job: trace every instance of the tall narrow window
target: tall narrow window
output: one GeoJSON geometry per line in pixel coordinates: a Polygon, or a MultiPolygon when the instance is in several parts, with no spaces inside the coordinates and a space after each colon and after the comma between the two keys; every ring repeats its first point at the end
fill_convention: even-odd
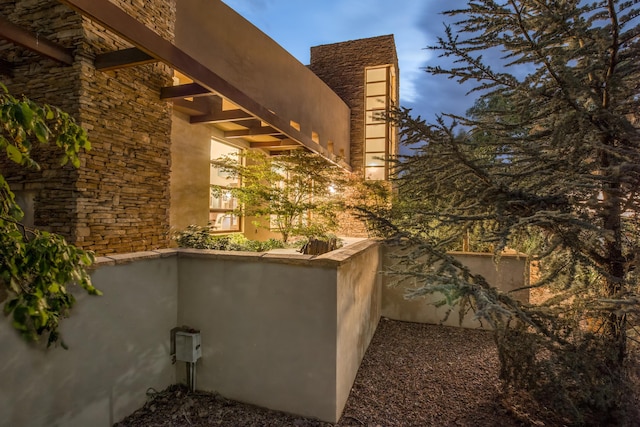
{"type": "MultiPolygon", "coordinates": [[[[209,208],[210,208],[209,220],[214,230],[221,232],[240,231],[240,218],[232,213],[238,206],[238,200],[232,196],[231,191],[224,191],[221,195],[217,196],[210,194],[209,208]]],[[[229,189],[239,186],[240,182],[239,178],[232,179],[223,171],[211,165],[210,172],[210,184],[220,186],[229,189]]],[[[240,154],[241,149],[215,140],[211,140],[211,149],[210,153],[211,161],[226,155],[235,155],[240,154]]]]}
{"type": "Polygon", "coordinates": [[[366,179],[377,180],[384,180],[389,178],[389,156],[394,153],[395,134],[392,124],[386,120],[395,96],[394,79],[395,69],[389,65],[367,68],[365,72],[365,124],[364,171],[366,179]]]}

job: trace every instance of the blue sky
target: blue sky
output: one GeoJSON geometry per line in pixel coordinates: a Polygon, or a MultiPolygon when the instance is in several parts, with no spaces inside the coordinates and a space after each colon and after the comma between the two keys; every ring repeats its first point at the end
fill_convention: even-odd
{"type": "Polygon", "coordinates": [[[401,104],[412,109],[416,113],[431,122],[441,111],[461,114],[472,105],[476,95],[466,96],[466,89],[443,76],[431,76],[422,69],[428,65],[446,65],[435,51],[425,50],[426,46],[435,44],[438,36],[444,35],[444,22],[447,18],[441,11],[465,6],[464,0],[249,0],[222,0],[228,5],[281,45],[304,64],[309,64],[309,47],[318,45],[394,33],[399,59],[400,72],[401,104]]]}

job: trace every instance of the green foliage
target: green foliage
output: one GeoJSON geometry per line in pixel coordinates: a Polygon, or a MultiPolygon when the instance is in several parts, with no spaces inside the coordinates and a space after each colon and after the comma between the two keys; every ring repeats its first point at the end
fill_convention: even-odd
{"type": "Polygon", "coordinates": [[[446,301],[476,308],[476,315],[495,328],[505,384],[545,398],[577,423],[587,420],[590,412],[613,418],[621,395],[629,327],[633,327],[638,309],[638,241],[627,231],[640,215],[640,146],[638,85],[640,81],[640,10],[634,2],[611,1],[581,2],[577,1],[543,2],[527,0],[478,0],[448,14],[458,19],[456,34],[450,26],[434,49],[455,60],[453,68],[429,67],[427,71],[463,82],[474,81],[480,99],[466,117],[444,114],[429,124],[406,109],[395,112],[404,143],[416,148],[413,155],[403,158],[396,170],[397,199],[392,206],[370,210],[371,218],[391,241],[405,248],[398,273],[423,285],[413,295],[443,292],[446,301]],[[446,253],[470,233],[493,248],[497,259],[504,249],[524,250],[542,266],[542,276],[533,286],[549,292],[553,297],[538,306],[521,303],[495,289],[484,277],[472,273],[446,253]],[[481,56],[489,52],[504,59],[500,67],[490,67],[481,56]]]}
{"type": "Polygon", "coordinates": [[[290,153],[277,156],[269,156],[260,151],[250,150],[239,156],[226,156],[212,162],[213,165],[229,175],[230,179],[241,179],[243,185],[235,187],[212,186],[212,193],[216,196],[229,192],[242,203],[236,215],[253,216],[259,219],[256,225],[267,228],[274,228],[280,232],[285,243],[292,236],[327,232],[336,228],[336,214],[343,204],[337,194],[341,194],[344,183],[344,175],[338,167],[329,163],[320,156],[301,150],[295,150],[290,153]]]}
{"type": "Polygon", "coordinates": [[[190,225],[184,230],[175,233],[174,238],[180,247],[199,249],[206,249],[230,251],[264,252],[274,249],[287,247],[283,241],[275,239],[269,239],[265,241],[259,241],[247,239],[244,235],[237,233],[221,235],[212,234],[209,227],[203,227],[195,225],[190,225]]]}
{"type": "MultiPolygon", "coordinates": [[[[4,176],[0,175],[0,295],[4,295],[4,315],[12,317],[12,324],[27,341],[35,341],[46,335],[48,345],[55,343],[60,339],[58,329],[60,320],[66,316],[76,300],[66,287],[75,283],[93,295],[100,295],[99,291],[92,286],[87,270],[94,260],[93,254],[69,245],[61,236],[48,232],[29,229],[20,223],[23,214],[4,176]]],[[[19,100],[10,95],[4,86],[0,83],[0,148],[8,160],[26,167],[38,169],[39,165],[31,158],[31,152],[35,145],[52,143],[63,152],[61,164],[71,163],[75,168],[80,165],[79,152],[91,149],[85,131],[67,114],[56,108],[47,105],[41,106],[25,98],[19,100]]]]}

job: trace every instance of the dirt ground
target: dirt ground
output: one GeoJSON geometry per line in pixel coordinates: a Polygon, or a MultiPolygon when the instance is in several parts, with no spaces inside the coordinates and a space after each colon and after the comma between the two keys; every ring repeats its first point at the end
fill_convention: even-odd
{"type": "Polygon", "coordinates": [[[505,401],[500,392],[498,377],[499,362],[491,334],[485,331],[401,322],[382,319],[361,366],[341,418],[337,425],[260,408],[229,400],[217,394],[199,392],[191,393],[183,387],[175,386],[158,393],[152,393],[146,405],[115,426],[121,427],[180,426],[373,426],[504,426],[554,426],[563,424],[544,411],[526,411],[523,406],[505,401]]]}

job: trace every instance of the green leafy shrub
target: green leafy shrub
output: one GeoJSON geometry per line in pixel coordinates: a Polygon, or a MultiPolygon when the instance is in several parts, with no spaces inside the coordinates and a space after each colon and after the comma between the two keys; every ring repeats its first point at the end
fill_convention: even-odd
{"type": "MultiPolygon", "coordinates": [[[[4,176],[0,172],[0,303],[4,302],[3,314],[11,320],[12,325],[26,341],[33,342],[45,337],[48,345],[57,343],[66,348],[58,330],[61,319],[66,318],[76,301],[69,287],[75,283],[91,295],[101,295],[100,291],[93,287],[87,268],[94,262],[94,255],[67,243],[63,237],[53,233],[32,229],[22,223],[24,215],[4,176]]],[[[0,83],[0,156],[11,162],[32,170],[40,170],[40,166],[31,156],[33,150],[48,145],[56,148],[62,155],[60,161],[61,166],[69,163],[74,167],[81,167],[80,154],[91,147],[85,130],[79,126],[71,116],[56,107],[38,104],[24,97],[18,99],[10,95],[6,87],[0,83]]]]}
{"type": "Polygon", "coordinates": [[[286,246],[283,241],[271,238],[265,241],[259,241],[247,239],[244,235],[237,233],[222,235],[212,235],[209,227],[205,227],[194,225],[190,225],[185,230],[175,233],[174,239],[180,247],[186,248],[236,251],[263,252],[278,248],[285,248],[286,246]]]}

